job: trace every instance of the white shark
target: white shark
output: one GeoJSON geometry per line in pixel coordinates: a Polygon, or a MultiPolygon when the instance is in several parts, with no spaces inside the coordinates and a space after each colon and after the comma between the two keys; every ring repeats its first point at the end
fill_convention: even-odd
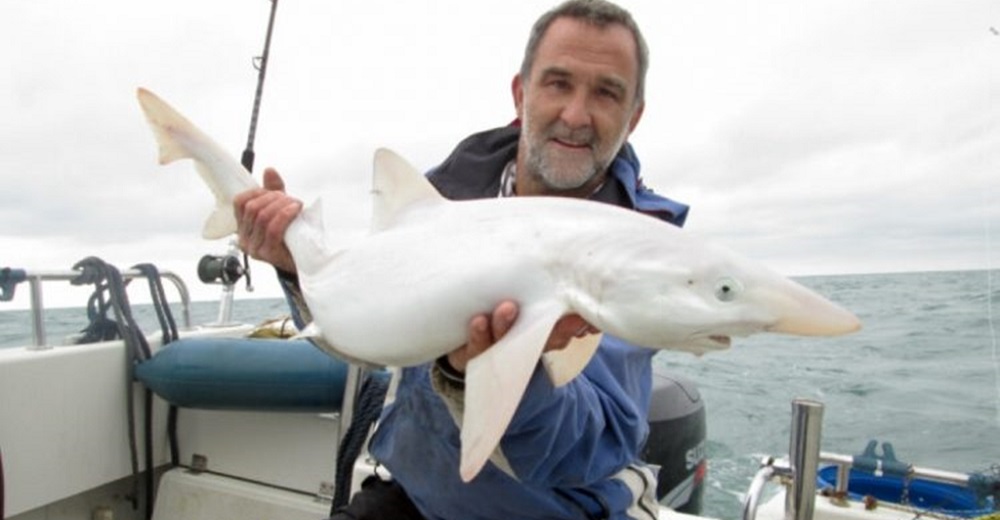
{"type": "MultiPolygon", "coordinates": [[[[465,343],[471,317],[491,311],[501,300],[515,300],[520,306],[519,317],[503,339],[467,365],[460,476],[471,481],[494,452],[531,376],[541,357],[554,385],[564,384],[584,369],[600,339],[593,335],[561,351],[542,353],[554,323],[569,312],[579,314],[598,329],[647,348],[703,352],[729,347],[730,337],[769,332],[803,335],[839,335],[860,329],[857,317],[804,287],[726,249],[702,241],[658,219],[610,205],[570,198],[534,197],[456,201],[445,200],[419,172],[394,153],[381,148],[374,156],[374,215],[370,235],[346,249],[326,239],[318,203],[305,210],[289,227],[284,237],[297,266],[301,287],[325,346],[336,355],[379,365],[409,366],[433,360],[465,343]]],[[[190,157],[218,202],[203,231],[205,238],[220,238],[236,232],[232,198],[258,184],[230,154],[150,91],[139,89],[137,97],[158,141],[160,164],[190,157]]]]}

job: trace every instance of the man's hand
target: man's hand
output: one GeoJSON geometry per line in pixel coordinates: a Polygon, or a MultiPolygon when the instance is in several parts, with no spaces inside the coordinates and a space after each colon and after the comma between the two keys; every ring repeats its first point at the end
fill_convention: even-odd
{"type": "Polygon", "coordinates": [[[234,199],[234,210],[238,226],[239,247],[251,257],[271,264],[277,268],[290,273],[296,272],[294,261],[284,241],[284,234],[290,224],[302,210],[302,203],[284,193],[284,183],[277,171],[271,168],[266,168],[263,177],[263,188],[252,189],[237,195],[234,199]]]}
{"type": "MultiPolygon", "coordinates": [[[[464,373],[469,360],[480,354],[500,340],[512,327],[518,315],[519,310],[517,304],[509,300],[499,303],[491,315],[483,314],[475,316],[469,323],[469,340],[467,344],[447,354],[448,363],[458,372],[464,373]]],[[[600,332],[578,315],[572,314],[563,317],[556,323],[546,343],[545,351],[562,349],[567,347],[573,338],[600,332]]]]}

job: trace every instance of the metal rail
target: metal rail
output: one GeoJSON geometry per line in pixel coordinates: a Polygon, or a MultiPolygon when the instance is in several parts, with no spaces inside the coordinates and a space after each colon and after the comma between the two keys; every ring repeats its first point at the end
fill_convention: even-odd
{"type": "MultiPolygon", "coordinates": [[[[44,306],[42,290],[42,282],[53,281],[71,281],[81,276],[81,271],[75,270],[60,271],[54,270],[25,270],[25,280],[30,286],[31,314],[34,349],[44,349],[47,341],[44,320],[44,306]]],[[[190,296],[186,285],[180,277],[169,271],[160,272],[161,277],[172,282],[177,289],[181,300],[183,324],[187,328],[191,328],[190,296]]],[[[123,279],[132,279],[145,276],[135,269],[122,272],[123,279]]]]}
{"type": "Polygon", "coordinates": [[[756,474],[752,481],[742,506],[742,519],[747,520],[755,519],[763,491],[767,483],[773,478],[777,476],[790,476],[790,471],[786,468],[782,468],[774,465],[772,460],[768,460],[756,474]]]}
{"type": "MultiPolygon", "coordinates": [[[[969,480],[969,475],[961,473],[939,470],[914,466],[910,466],[905,478],[918,478],[943,483],[953,484],[967,487],[969,480]]],[[[838,466],[837,491],[846,491],[849,480],[847,476],[854,463],[854,457],[850,456],[825,452],[820,452],[820,459],[822,463],[838,466]]],[[[876,471],[876,476],[882,476],[876,471]]]]}
{"type": "MultiPolygon", "coordinates": [[[[840,496],[848,491],[850,470],[859,462],[857,457],[819,451],[823,408],[821,403],[805,400],[795,400],[793,404],[793,416],[789,458],[776,460],[771,457],[765,458],[753,480],[744,499],[741,519],[746,520],[755,520],[762,493],[767,483],[771,481],[783,482],[787,487],[784,519],[789,520],[812,519],[815,504],[817,471],[820,464],[837,466],[837,483],[835,491],[840,496]]],[[[970,486],[970,476],[966,474],[906,465],[904,479],[920,479],[966,487],[970,486]]],[[[882,461],[878,460],[873,473],[877,476],[882,476],[882,461]]]]}

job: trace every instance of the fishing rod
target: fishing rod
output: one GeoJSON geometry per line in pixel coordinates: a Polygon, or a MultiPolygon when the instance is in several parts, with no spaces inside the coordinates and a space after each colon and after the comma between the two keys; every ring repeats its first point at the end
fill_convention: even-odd
{"type": "MultiPolygon", "coordinates": [[[[251,117],[246,147],[242,153],[241,162],[245,169],[252,174],[255,157],[255,153],[253,148],[255,137],[268,61],[275,16],[278,0],[270,0],[272,4],[265,39],[264,49],[262,55],[254,59],[254,65],[258,72],[258,77],[251,117]]],[[[253,292],[249,260],[245,251],[243,257],[244,271],[248,292],[253,292]]]]}
{"type": "MultiPolygon", "coordinates": [[[[198,277],[205,283],[221,283],[224,287],[218,320],[220,324],[226,323],[230,320],[233,295],[232,288],[241,276],[245,276],[247,291],[253,292],[248,254],[243,252],[242,266],[235,254],[238,250],[235,244],[229,253],[224,256],[205,255],[198,264],[198,277]]],[[[255,159],[254,144],[268,61],[278,0],[270,0],[271,7],[262,56],[253,57],[253,66],[259,71],[251,115],[246,148],[242,151],[241,164],[251,175],[255,159]]]]}
{"type": "Polygon", "coordinates": [[[269,19],[262,56],[254,58],[254,65],[258,72],[258,79],[252,111],[248,137],[246,147],[242,154],[241,162],[248,172],[252,172],[255,156],[253,148],[259,112],[267,66],[275,16],[278,0],[270,0],[272,4],[269,19]]]}

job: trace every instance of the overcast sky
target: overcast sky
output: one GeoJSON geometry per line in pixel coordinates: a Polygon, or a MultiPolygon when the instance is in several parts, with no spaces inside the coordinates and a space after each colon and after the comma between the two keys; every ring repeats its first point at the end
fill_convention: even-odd
{"type": "MultiPolygon", "coordinates": [[[[980,268],[1000,266],[1000,4],[995,0],[668,1],[623,0],[643,29],[651,49],[646,111],[632,139],[643,163],[644,181],[658,191],[694,206],[687,227],[791,275],[980,268]]],[[[199,238],[212,200],[189,164],[158,167],[154,143],[135,102],[134,89],[143,85],[165,98],[238,156],[245,146],[256,80],[251,58],[261,53],[271,3],[265,0],[5,1],[0,27],[5,43],[0,49],[0,218],[0,266],[64,269],[93,254],[122,267],[150,260],[189,279],[195,298],[211,298],[217,291],[195,283],[194,268],[201,254],[225,252],[228,244],[199,238]]],[[[393,147],[422,169],[433,167],[466,134],[509,122],[515,116],[509,88],[532,22],[551,3],[532,1],[375,1],[283,0],[279,3],[256,143],[257,167],[276,165],[286,178],[290,192],[308,200],[322,195],[332,234],[365,228],[369,217],[367,194],[373,149],[393,147]]],[[[259,297],[279,294],[265,265],[254,264],[259,297]]]]}

